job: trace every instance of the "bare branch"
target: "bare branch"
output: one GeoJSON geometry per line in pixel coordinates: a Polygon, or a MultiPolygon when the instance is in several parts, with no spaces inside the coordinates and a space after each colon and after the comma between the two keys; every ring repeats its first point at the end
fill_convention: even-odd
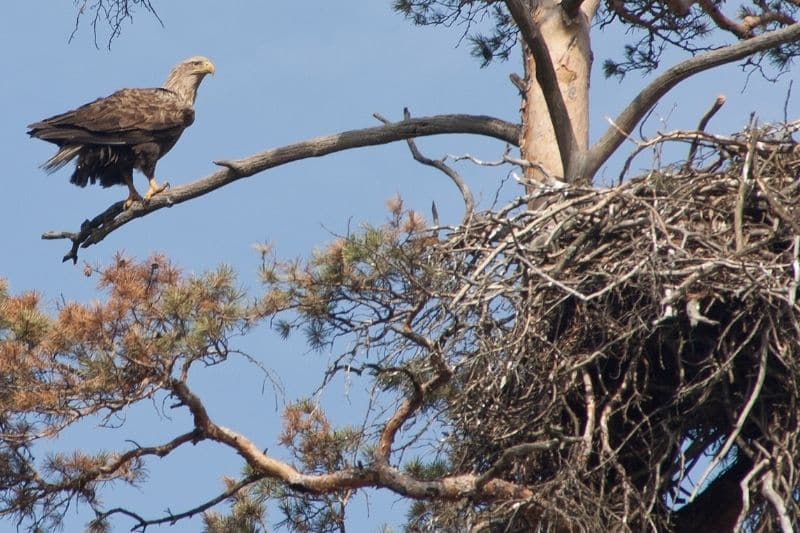
{"type": "Polygon", "coordinates": [[[515,458],[527,456],[536,451],[552,449],[562,442],[558,439],[549,439],[541,441],[515,445],[504,450],[500,458],[483,474],[476,480],[476,486],[480,488],[488,481],[498,476],[502,471],[508,467],[515,458]]]}
{"type": "Polygon", "coordinates": [[[203,195],[235,181],[287,163],[355,148],[378,145],[416,137],[444,134],[476,134],[495,138],[514,145],[518,144],[520,126],[487,116],[463,115],[437,115],[406,120],[382,126],[349,131],[305,141],[265,151],[244,159],[232,161],[215,161],[215,164],[226,168],[189,184],[173,188],[155,196],[145,203],[135,203],[129,210],[124,210],[121,202],[116,203],[91,220],[84,221],[79,232],[51,231],[42,235],[42,239],[71,239],[72,249],[62,260],[77,262],[77,253],[79,246],[85,248],[101,241],[112,232],[133,220],[165,207],[170,207],[203,195]]]}
{"type": "Polygon", "coordinates": [[[792,41],[800,39],[800,22],[788,27],[763,34],[757,37],[693,57],[670,68],[643,89],[613,122],[615,126],[610,127],[598,141],[589,150],[580,173],[583,178],[591,178],[615,151],[642,118],[666,93],[680,82],[697,73],[738,60],[792,41]]]}
{"type": "Polygon", "coordinates": [[[694,500],[707,478],[727,455],[736,439],[742,430],[745,423],[761,391],[766,375],[768,354],[769,350],[767,335],[762,335],[761,350],[760,359],[757,377],[747,401],[737,419],[736,423],[733,428],[722,447],[716,454],[696,483],[690,501],[694,500]]]}
{"type": "MultiPolygon", "coordinates": [[[[196,427],[208,438],[229,446],[245,459],[250,467],[260,472],[265,476],[285,482],[292,489],[302,492],[323,493],[341,490],[370,487],[387,488],[401,495],[416,499],[425,499],[435,495],[445,500],[455,500],[470,497],[478,501],[487,501],[499,498],[526,498],[532,495],[530,489],[499,479],[492,479],[479,488],[476,486],[477,476],[471,474],[453,475],[430,481],[422,481],[403,473],[381,460],[368,467],[344,469],[325,474],[313,475],[303,474],[290,465],[268,456],[251,441],[242,435],[213,423],[199,398],[193,394],[185,383],[179,380],[172,380],[171,385],[174,394],[192,411],[196,427]]],[[[381,441],[391,442],[400,426],[419,406],[416,396],[401,406],[384,429],[381,441]]],[[[440,373],[420,387],[423,395],[444,383],[449,377],[448,373],[440,373]]]]}
{"type": "Polygon", "coordinates": [[[776,512],[782,533],[790,533],[795,531],[785,505],[782,497],[778,494],[773,485],[774,481],[773,471],[770,470],[763,476],[761,486],[762,493],[774,508],[776,512]]]}
{"type": "Polygon", "coordinates": [[[747,39],[752,37],[756,28],[762,28],[772,22],[778,22],[784,25],[791,24],[795,22],[791,17],[786,14],[779,11],[774,11],[768,8],[766,3],[761,5],[763,12],[758,15],[745,15],[740,23],[732,19],[725,15],[713,1],[709,0],[698,0],[698,4],[702,10],[708,14],[708,15],[718,27],[732,34],[740,39],[747,39]]]}
{"type": "Polygon", "coordinates": [[[752,189],[753,177],[757,175],[754,167],[756,163],[754,158],[755,152],[755,146],[758,135],[756,128],[757,121],[755,114],[751,114],[749,129],[750,140],[742,168],[736,206],[734,214],[734,219],[736,250],[739,253],[745,246],[743,229],[744,221],[744,210],[746,201],[752,189]]]}
{"type": "Polygon", "coordinates": [[[102,520],[114,514],[123,514],[129,516],[137,521],[137,525],[132,528],[132,531],[144,531],[150,526],[164,524],[168,524],[173,525],[181,520],[192,517],[209,509],[231,497],[247,486],[263,478],[263,475],[253,474],[242,479],[217,496],[199,505],[180,513],[175,514],[169,513],[168,516],[156,519],[145,519],[137,514],[123,508],[115,508],[98,514],[97,519],[102,520]]]}

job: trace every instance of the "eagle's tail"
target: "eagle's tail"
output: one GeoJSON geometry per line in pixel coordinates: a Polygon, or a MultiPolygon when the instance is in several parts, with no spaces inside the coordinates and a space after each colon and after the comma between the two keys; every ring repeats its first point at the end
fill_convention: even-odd
{"type": "Polygon", "coordinates": [[[59,148],[58,152],[44,163],[40,166],[48,173],[52,173],[62,168],[76,157],[78,156],[82,148],[80,145],[66,145],[59,148]]]}

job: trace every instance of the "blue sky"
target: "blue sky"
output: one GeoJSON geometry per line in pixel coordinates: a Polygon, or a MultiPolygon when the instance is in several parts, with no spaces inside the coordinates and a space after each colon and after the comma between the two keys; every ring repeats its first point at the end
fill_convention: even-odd
{"type": "MultiPolygon", "coordinates": [[[[54,152],[52,145],[26,137],[25,125],[125,87],[159,86],[172,66],[186,57],[202,54],[216,62],[217,74],[203,83],[196,102],[196,122],[157,167],[158,179],[181,185],[216,171],[211,160],[237,158],[307,138],[378,124],[372,113],[399,120],[405,105],[417,116],[445,113],[486,114],[517,122],[519,101],[507,74],[521,71],[517,59],[481,70],[466,46],[457,47],[462,28],[416,28],[391,11],[389,0],[350,2],[219,2],[208,0],[153,2],[165,26],[141,10],[108,50],[103,34],[96,49],[89,21],[83,20],[74,39],[68,43],[77,12],[73,3],[30,0],[7,3],[0,21],[0,43],[4,52],[0,99],[0,155],[4,164],[4,192],[0,197],[1,240],[0,271],[15,292],[34,288],[53,309],[60,299],[87,301],[98,297],[93,280],[83,277],[81,264],[106,265],[118,250],[141,259],[154,252],[165,252],[187,272],[202,272],[224,262],[235,267],[243,286],[256,290],[258,258],[251,245],[269,240],[283,259],[303,256],[349,228],[386,219],[385,200],[399,192],[409,206],[428,216],[431,200],[436,202],[444,223],[456,223],[461,216],[458,192],[441,173],[413,162],[404,143],[365,149],[294,163],[243,180],[191,202],[137,220],[81,253],[78,266],[60,263],[68,242],[39,239],[48,230],[72,230],[125,195],[125,188],[74,187],[67,169],[48,177],[37,167],[54,152]]],[[[736,67],[727,67],[693,79],[665,97],[648,124],[649,131],[691,128],[719,93],[728,95],[728,102],[709,128],[727,134],[742,127],[753,110],[764,120],[780,120],[791,72],[772,85],[753,76],[744,91],[746,78],[736,67]]],[[[236,475],[242,464],[235,455],[203,443],[151,466],[151,481],[141,489],[113,490],[104,495],[109,507],[126,504],[152,517],[168,507],[176,513],[218,493],[222,474],[236,475]]],[[[248,434],[265,448],[275,448],[281,404],[252,367],[237,359],[219,368],[197,375],[195,385],[220,423],[248,434]]],[[[329,354],[310,354],[298,339],[284,342],[264,331],[241,345],[282,378],[289,400],[314,392],[329,354]]],[[[45,446],[71,446],[86,449],[123,447],[130,437],[146,445],[187,430],[188,419],[180,412],[158,417],[157,406],[139,406],[119,431],[84,426],[66,432],[62,440],[45,446]]],[[[597,74],[592,82],[592,138],[596,138],[647,79],[633,73],[621,84],[597,74]]],[[[406,505],[391,495],[374,493],[358,499],[350,517],[353,531],[375,531],[381,523],[400,524],[406,505]]],[[[483,159],[498,159],[505,147],[499,142],[460,136],[419,140],[419,148],[430,157],[469,152],[483,159]]],[[[459,166],[484,208],[490,204],[509,169],[479,169],[467,163],[459,166]]],[[[336,383],[321,398],[334,421],[351,422],[361,386],[336,383]]],[[[595,36],[596,64],[619,50],[624,34],[613,30],[595,36]]],[[[77,530],[89,515],[70,511],[67,531],[77,530]]],[[[197,521],[179,524],[172,531],[197,531],[197,521]]],[[[605,171],[606,181],[618,174],[619,157],[605,171]]],[[[520,192],[508,183],[500,194],[507,198],[520,192]]],[[[146,191],[146,180],[136,176],[137,188],[146,191]]],[[[0,522],[0,531],[14,531],[13,524],[0,522]]],[[[789,117],[795,118],[796,107],[790,102],[789,117]]],[[[636,167],[649,165],[645,156],[636,167]]]]}

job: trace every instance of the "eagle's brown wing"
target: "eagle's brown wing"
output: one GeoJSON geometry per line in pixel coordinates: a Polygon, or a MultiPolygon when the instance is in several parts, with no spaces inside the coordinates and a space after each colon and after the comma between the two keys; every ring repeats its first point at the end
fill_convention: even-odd
{"type": "Polygon", "coordinates": [[[167,137],[179,135],[182,130],[191,125],[194,119],[194,111],[179,99],[176,94],[168,90],[158,88],[154,89],[124,89],[84,105],[74,110],[29,125],[29,135],[61,145],[134,145],[160,141],[167,137]]]}

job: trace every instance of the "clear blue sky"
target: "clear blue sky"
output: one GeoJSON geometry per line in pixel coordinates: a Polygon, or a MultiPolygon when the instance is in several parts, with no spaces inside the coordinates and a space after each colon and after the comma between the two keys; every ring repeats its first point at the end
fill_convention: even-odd
{"type": "MultiPolygon", "coordinates": [[[[270,241],[284,259],[302,256],[351,227],[385,220],[384,201],[397,193],[425,216],[435,200],[445,223],[456,223],[461,215],[458,193],[443,175],[412,162],[404,142],[294,163],[238,182],[199,199],[134,221],[96,246],[83,250],[77,267],[59,262],[69,243],[39,240],[47,230],[76,230],[80,223],[126,195],[124,188],[78,188],[70,184],[68,169],[48,177],[37,166],[54,153],[52,145],[26,137],[25,125],[125,87],[159,86],[174,63],[193,55],[206,55],[216,63],[217,75],[204,81],[197,98],[195,123],[157,167],[158,179],[181,185],[215,171],[212,160],[237,158],[292,142],[344,130],[377,125],[373,112],[398,120],[405,105],[417,116],[445,113],[486,114],[517,122],[519,101],[507,74],[520,71],[517,59],[481,70],[466,46],[457,47],[462,29],[416,28],[391,11],[389,1],[332,2],[154,1],[165,27],[141,9],[108,51],[103,34],[96,49],[87,18],[70,44],[76,14],[73,2],[30,0],[6,4],[0,24],[2,62],[0,141],[4,188],[0,200],[1,247],[0,272],[15,292],[36,288],[53,309],[60,299],[87,301],[100,297],[82,271],[81,264],[106,265],[118,250],[141,259],[156,251],[165,252],[188,272],[202,272],[223,262],[235,266],[245,287],[257,289],[255,242],[270,241]]],[[[698,78],[665,97],[650,122],[650,131],[693,127],[717,94],[726,93],[728,103],[709,128],[723,134],[742,128],[752,110],[764,120],[780,119],[790,73],[773,86],[754,77],[743,94],[745,76],[734,66],[698,78]]],[[[151,482],[140,488],[105,492],[107,506],[127,505],[150,517],[168,508],[177,513],[219,492],[221,475],[237,475],[242,462],[230,452],[205,443],[151,465],[151,482]]],[[[247,363],[235,361],[195,378],[194,387],[205,396],[217,421],[249,435],[264,448],[275,449],[281,403],[247,363]]],[[[301,344],[263,333],[241,344],[282,378],[289,400],[314,392],[328,355],[308,353],[301,344]]],[[[154,405],[135,409],[122,430],[77,427],[51,446],[72,446],[87,450],[126,447],[125,438],[147,445],[187,430],[189,421],[181,414],[159,419],[154,405]]],[[[621,84],[597,74],[592,82],[593,138],[647,80],[634,73],[621,84]]],[[[406,505],[391,495],[374,493],[353,507],[350,523],[353,531],[375,531],[382,523],[401,524],[406,505]]],[[[419,147],[430,157],[469,152],[483,159],[497,159],[504,150],[502,143],[460,136],[420,140],[419,147]]],[[[459,166],[484,207],[488,206],[509,169],[485,170],[466,164],[459,166]]],[[[352,387],[352,405],[342,384],[335,384],[322,398],[334,421],[351,422],[361,384],[352,387]]],[[[596,64],[620,48],[622,33],[611,31],[596,36],[596,64]]],[[[71,510],[68,531],[77,530],[89,515],[71,510]]],[[[178,524],[172,531],[197,531],[196,521],[178,524]]],[[[605,172],[612,178],[618,173],[617,158],[605,172]]],[[[510,185],[505,185],[504,197],[520,193],[510,185]]],[[[0,522],[0,532],[14,530],[13,524],[0,522]]],[[[136,176],[137,188],[146,191],[146,180],[136,176]]],[[[116,529],[126,530],[130,523],[122,519],[116,529]]]]}

